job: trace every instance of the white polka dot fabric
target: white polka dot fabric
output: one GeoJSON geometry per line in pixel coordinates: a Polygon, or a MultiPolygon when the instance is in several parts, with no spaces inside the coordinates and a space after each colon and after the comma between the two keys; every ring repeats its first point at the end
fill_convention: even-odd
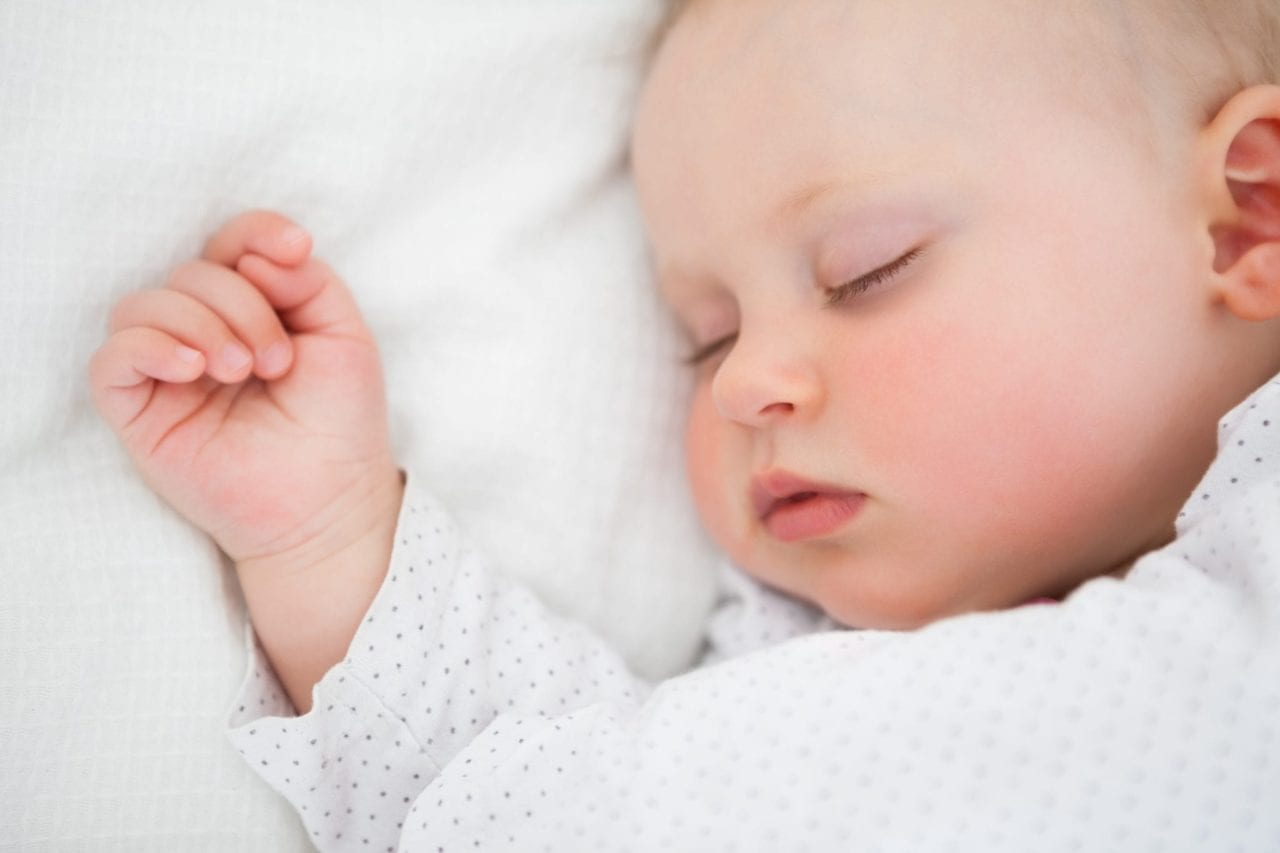
{"type": "Polygon", "coordinates": [[[709,851],[868,849],[915,851],[1280,850],[1280,383],[1274,380],[1224,419],[1218,458],[1187,505],[1174,543],[1141,559],[1123,582],[1108,577],[1088,583],[1062,603],[949,619],[914,633],[833,630],[814,612],[742,581],[713,624],[712,636],[735,647],[711,650],[716,663],[655,685],[629,674],[619,656],[587,631],[548,613],[523,588],[493,576],[464,544],[441,508],[410,483],[389,574],[347,656],[315,687],[315,710],[294,719],[266,665],[256,656],[232,717],[232,739],[247,761],[296,807],[320,850],[709,851]]]}

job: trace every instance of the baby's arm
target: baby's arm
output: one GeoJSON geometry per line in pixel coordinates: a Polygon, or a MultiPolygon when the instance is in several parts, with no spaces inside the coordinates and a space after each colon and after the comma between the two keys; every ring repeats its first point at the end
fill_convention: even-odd
{"type": "MultiPolygon", "coordinates": [[[[485,739],[504,732],[518,751],[525,730],[531,736],[526,751],[537,750],[546,730],[633,717],[652,687],[632,673],[617,653],[589,630],[548,610],[524,587],[489,570],[480,555],[468,545],[444,509],[424,491],[410,471],[389,570],[343,659],[316,684],[311,712],[295,717],[283,701],[269,667],[254,659],[230,717],[230,737],[249,765],[294,804],[320,850],[394,848],[403,831],[404,849],[419,849],[407,824],[416,801],[436,801],[423,793],[447,780],[472,775],[479,785],[489,784],[472,754],[485,739]]],[[[554,756],[528,754],[521,765],[546,767],[554,756]]]]}
{"type": "Polygon", "coordinates": [[[401,478],[389,451],[384,393],[376,346],[347,288],[326,265],[310,256],[311,240],[303,230],[277,214],[259,211],[236,217],[211,237],[199,258],[178,268],[163,287],[125,296],[112,313],[109,338],[91,360],[90,379],[95,405],[118,435],[147,483],[195,525],[209,533],[235,564],[259,638],[296,708],[308,709],[312,686],[342,655],[386,571],[402,489],[401,478]]]}

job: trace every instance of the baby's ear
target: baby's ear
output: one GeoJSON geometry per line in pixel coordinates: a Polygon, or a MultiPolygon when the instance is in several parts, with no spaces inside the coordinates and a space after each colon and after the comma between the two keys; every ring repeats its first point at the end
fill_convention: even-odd
{"type": "Polygon", "coordinates": [[[1217,295],[1231,312],[1243,319],[1260,321],[1280,317],[1280,86],[1263,85],[1247,88],[1228,101],[1201,133],[1203,164],[1207,167],[1212,211],[1210,230],[1215,250],[1214,275],[1217,295]]]}

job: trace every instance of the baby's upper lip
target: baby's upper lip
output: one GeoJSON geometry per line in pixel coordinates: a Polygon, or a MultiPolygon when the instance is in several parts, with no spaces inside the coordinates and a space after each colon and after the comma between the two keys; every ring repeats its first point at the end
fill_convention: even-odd
{"type": "Polygon", "coordinates": [[[750,496],[752,504],[758,518],[762,520],[767,519],[777,507],[798,497],[809,495],[824,495],[845,496],[861,494],[858,490],[807,479],[782,469],[770,469],[754,476],[751,481],[750,496]]]}

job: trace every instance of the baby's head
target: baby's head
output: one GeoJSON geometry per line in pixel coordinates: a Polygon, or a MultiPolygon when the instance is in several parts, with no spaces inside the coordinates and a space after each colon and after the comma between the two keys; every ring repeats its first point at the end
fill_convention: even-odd
{"type": "Polygon", "coordinates": [[[1055,4],[1029,0],[694,0],[660,45],[638,114],[633,151],[636,178],[664,293],[701,355],[687,438],[694,497],[711,534],[744,569],[855,626],[900,628],[961,612],[1010,606],[1116,571],[1173,536],[1174,517],[1213,457],[1218,418],[1280,369],[1280,90],[1263,84],[1275,80],[1280,3],[1260,0],[1069,0],[1055,4]]]}

